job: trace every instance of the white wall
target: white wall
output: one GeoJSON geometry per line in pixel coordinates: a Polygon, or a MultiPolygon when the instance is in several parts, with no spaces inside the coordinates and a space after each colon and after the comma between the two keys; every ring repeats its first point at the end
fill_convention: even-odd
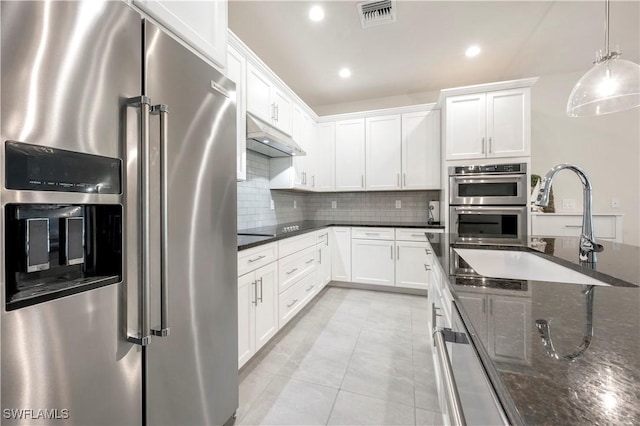
{"type": "MultiPolygon", "coordinates": [[[[593,213],[623,213],[623,239],[626,244],[640,245],[640,108],[598,117],[572,118],[565,114],[566,103],[573,86],[581,77],[582,73],[542,76],[532,89],[532,173],[543,175],[552,167],[563,162],[573,163],[584,169],[593,183],[593,213]],[[622,202],[619,209],[611,209],[611,198],[618,198],[622,202]]],[[[562,171],[555,177],[553,185],[556,211],[582,211],[582,187],[576,175],[569,171],[562,171]],[[563,209],[562,199],[575,199],[576,209],[563,209]]]]}

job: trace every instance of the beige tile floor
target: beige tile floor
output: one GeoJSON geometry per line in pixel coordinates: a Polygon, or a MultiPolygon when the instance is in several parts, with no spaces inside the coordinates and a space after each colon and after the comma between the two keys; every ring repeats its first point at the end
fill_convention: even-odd
{"type": "Polygon", "coordinates": [[[248,425],[433,425],[442,423],[434,376],[430,338],[427,331],[427,297],[332,287],[327,287],[262,350],[242,368],[240,375],[240,405],[235,424],[248,425]]]}

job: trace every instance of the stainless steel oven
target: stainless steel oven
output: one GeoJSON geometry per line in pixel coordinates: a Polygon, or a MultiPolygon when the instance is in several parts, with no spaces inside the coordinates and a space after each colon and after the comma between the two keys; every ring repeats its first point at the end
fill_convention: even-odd
{"type": "Polygon", "coordinates": [[[527,180],[526,163],[513,164],[488,165],[480,166],[454,166],[449,168],[449,183],[450,205],[527,205],[527,180]]]}
{"type": "Polygon", "coordinates": [[[449,167],[450,195],[449,200],[450,208],[449,215],[451,231],[459,240],[485,243],[518,242],[525,238],[527,230],[527,201],[528,185],[526,163],[511,164],[460,166],[449,167]]]}

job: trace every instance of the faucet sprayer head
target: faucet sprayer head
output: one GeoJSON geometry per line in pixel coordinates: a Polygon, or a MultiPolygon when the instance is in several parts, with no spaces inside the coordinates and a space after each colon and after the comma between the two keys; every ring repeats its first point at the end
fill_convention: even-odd
{"type": "Polygon", "coordinates": [[[549,197],[551,185],[551,179],[546,178],[542,178],[540,187],[538,192],[537,197],[534,203],[537,206],[546,207],[549,203],[549,197]]]}

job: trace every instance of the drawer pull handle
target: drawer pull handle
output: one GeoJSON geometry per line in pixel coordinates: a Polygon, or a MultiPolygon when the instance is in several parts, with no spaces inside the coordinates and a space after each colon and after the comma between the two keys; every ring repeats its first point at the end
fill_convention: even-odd
{"type": "Polygon", "coordinates": [[[581,225],[565,225],[566,228],[580,228],[583,226],[581,225]]]}
{"type": "Polygon", "coordinates": [[[423,234],[411,234],[412,237],[422,237],[425,235],[423,234]]]}
{"type": "Polygon", "coordinates": [[[298,268],[295,268],[290,271],[286,272],[287,276],[288,275],[298,270],[296,269],[298,268]]]}
{"type": "Polygon", "coordinates": [[[426,248],[425,247],[425,251],[427,255],[431,255],[432,254],[431,250],[430,250],[426,248]]]}
{"type": "Polygon", "coordinates": [[[315,257],[314,259],[310,259],[304,263],[308,264],[311,263],[315,261],[315,257]]]}
{"type": "Polygon", "coordinates": [[[316,286],[313,285],[311,286],[305,290],[307,291],[307,292],[314,288],[316,286]]]}
{"type": "Polygon", "coordinates": [[[298,300],[299,299],[295,299],[289,304],[287,304],[288,309],[289,308],[293,306],[298,300]]]}
{"type": "Polygon", "coordinates": [[[426,272],[427,271],[431,271],[431,269],[430,265],[426,264],[424,264],[426,272]]]}
{"type": "Polygon", "coordinates": [[[260,260],[266,257],[266,255],[262,255],[260,256],[256,257],[258,258],[250,259],[249,258],[248,263],[252,263],[256,261],[260,260]]]}
{"type": "Polygon", "coordinates": [[[369,232],[365,232],[365,235],[380,235],[379,233],[375,232],[376,233],[369,232]]]}

